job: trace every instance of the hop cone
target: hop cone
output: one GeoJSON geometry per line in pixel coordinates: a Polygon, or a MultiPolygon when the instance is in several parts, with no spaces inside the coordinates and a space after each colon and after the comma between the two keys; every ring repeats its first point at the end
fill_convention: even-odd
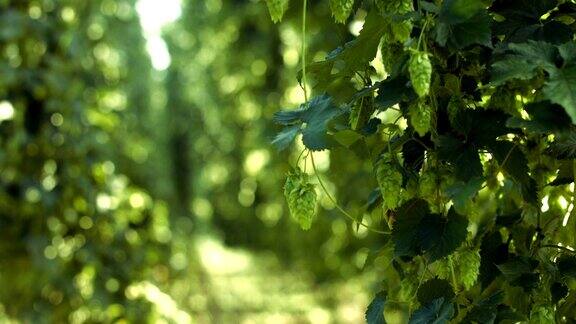
{"type": "Polygon", "coordinates": [[[280,21],[288,7],[289,1],[290,0],[266,0],[266,1],[268,8],[272,21],[276,23],[280,21]]]}
{"type": "Polygon", "coordinates": [[[335,19],[338,23],[344,23],[347,19],[351,13],[354,5],[354,0],[330,0],[330,5],[332,13],[335,19]]]}
{"type": "Polygon", "coordinates": [[[478,278],[481,258],[478,250],[463,250],[458,255],[457,264],[460,276],[460,280],[462,284],[466,289],[470,289],[475,283],[478,278]]]}
{"type": "Polygon", "coordinates": [[[376,163],[375,170],[376,168],[376,175],[383,199],[383,205],[385,209],[394,209],[398,207],[400,203],[403,178],[402,174],[396,166],[393,156],[389,153],[385,153],[376,163]]]}
{"type": "Polygon", "coordinates": [[[432,119],[431,108],[425,104],[422,100],[418,100],[412,104],[409,108],[409,113],[410,121],[412,125],[416,131],[420,136],[424,136],[430,129],[431,121],[432,119]]]}
{"type": "Polygon", "coordinates": [[[418,188],[419,192],[419,196],[422,198],[433,200],[436,195],[438,185],[439,185],[437,173],[433,172],[427,171],[423,172],[419,178],[418,188]]]}
{"type": "MultiPolygon", "coordinates": [[[[412,0],[377,0],[376,3],[378,9],[384,16],[401,15],[408,13],[413,11],[413,7],[412,0]]],[[[410,34],[413,26],[411,22],[407,20],[402,21],[392,21],[390,26],[391,28],[391,33],[395,41],[403,43],[410,38],[410,34]]]]}
{"type": "Polygon", "coordinates": [[[284,188],[284,193],[289,209],[290,215],[300,226],[304,230],[310,229],[315,213],[317,197],[314,185],[308,182],[307,175],[298,168],[288,174],[287,177],[284,188]]]}
{"type": "Polygon", "coordinates": [[[417,51],[419,52],[413,52],[411,55],[408,67],[411,82],[413,87],[415,91],[418,95],[420,97],[426,96],[429,92],[430,85],[431,81],[432,71],[432,67],[431,62],[427,53],[417,51]]]}
{"type": "Polygon", "coordinates": [[[413,11],[413,7],[412,0],[376,0],[376,4],[381,13],[386,15],[403,14],[413,11]]]}

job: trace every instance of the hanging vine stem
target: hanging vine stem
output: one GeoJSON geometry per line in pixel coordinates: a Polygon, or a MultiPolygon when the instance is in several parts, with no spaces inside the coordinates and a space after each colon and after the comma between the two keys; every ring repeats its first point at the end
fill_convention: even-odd
{"type": "Polygon", "coordinates": [[[321,178],[318,171],[315,163],[313,154],[310,154],[311,161],[314,172],[323,191],[329,199],[335,206],[338,210],[353,222],[358,224],[364,227],[368,230],[372,232],[381,234],[389,236],[390,232],[378,230],[368,225],[363,223],[355,218],[343,209],[328,191],[321,178]]]}
{"type": "Polygon", "coordinates": [[[306,27],[307,5],[307,0],[303,0],[302,21],[302,60],[301,65],[302,63],[302,77],[301,88],[302,86],[304,92],[305,102],[308,102],[308,95],[306,87],[307,82],[306,71],[306,51],[307,53],[306,44],[306,27]]]}
{"type": "MultiPolygon", "coordinates": [[[[352,216],[341,207],[337,202],[330,194],[324,184],[319,175],[319,173],[316,167],[314,159],[313,154],[310,154],[311,161],[314,172],[322,189],[326,195],[340,212],[354,222],[364,227],[368,230],[380,234],[388,235],[391,233],[375,229],[359,221],[352,216]]],[[[304,92],[305,102],[308,102],[308,95],[306,87],[307,82],[306,71],[306,56],[307,52],[306,45],[306,27],[307,5],[307,0],[303,0],[302,19],[302,58],[301,62],[302,74],[302,79],[301,86],[304,92]]]]}
{"type": "Polygon", "coordinates": [[[425,257],[423,257],[425,262],[423,273],[421,275],[419,279],[418,284],[415,291],[411,297],[410,296],[409,313],[411,313],[412,312],[411,307],[411,301],[415,298],[416,298],[418,292],[420,288],[424,278],[428,270],[428,264],[429,262],[427,258],[425,257]]]}
{"type": "MultiPolygon", "coordinates": [[[[450,267],[452,283],[454,287],[454,290],[457,295],[458,291],[458,286],[455,273],[452,256],[450,255],[449,254],[448,259],[449,265],[450,267]]],[[[457,301],[456,304],[457,312],[460,313],[460,309],[459,304],[457,301]]]]}

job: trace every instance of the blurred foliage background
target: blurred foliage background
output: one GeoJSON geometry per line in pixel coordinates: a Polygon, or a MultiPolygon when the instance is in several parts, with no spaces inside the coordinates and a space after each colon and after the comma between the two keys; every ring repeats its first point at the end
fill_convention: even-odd
{"type": "MultiPolygon", "coordinates": [[[[273,25],[263,0],[89,0],[0,0],[0,288],[0,322],[49,323],[148,323],[360,323],[370,296],[366,295],[378,274],[375,269],[362,269],[370,246],[383,246],[382,239],[348,223],[325,196],[321,196],[322,211],[311,231],[303,232],[289,219],[282,194],[284,175],[301,150],[278,152],[269,143],[277,130],[270,119],[280,107],[295,107],[305,99],[297,80],[301,44],[299,2],[294,0],[282,24],[273,25]]],[[[339,189],[340,202],[349,210],[360,214],[364,207],[359,205],[376,185],[365,165],[337,149],[331,156],[323,152],[314,154],[320,170],[341,174],[337,179],[326,179],[329,190],[339,189]]],[[[311,59],[323,58],[327,51],[352,38],[362,25],[359,20],[343,26],[332,23],[328,1],[314,1],[309,8],[308,39],[311,59]]]]}

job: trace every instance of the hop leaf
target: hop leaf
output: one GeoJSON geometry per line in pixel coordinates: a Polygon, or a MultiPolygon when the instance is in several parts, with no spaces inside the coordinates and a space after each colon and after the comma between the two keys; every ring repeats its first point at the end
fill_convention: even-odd
{"type": "Polygon", "coordinates": [[[266,0],[266,1],[271,18],[274,23],[280,22],[281,21],[284,14],[287,9],[289,4],[289,0],[266,0]]]}
{"type": "Polygon", "coordinates": [[[385,153],[376,163],[375,167],[377,180],[383,197],[383,207],[386,209],[394,209],[398,207],[400,203],[403,178],[401,173],[398,169],[393,156],[389,153],[385,153]]]}
{"type": "Polygon", "coordinates": [[[418,96],[422,97],[428,95],[431,81],[432,71],[432,65],[428,55],[428,53],[416,51],[411,54],[408,67],[411,82],[414,89],[418,96]]]}
{"type": "Polygon", "coordinates": [[[425,104],[422,100],[418,100],[412,104],[409,108],[409,114],[410,120],[412,125],[416,131],[420,136],[424,136],[430,129],[431,121],[432,117],[431,108],[425,104]]]}
{"type": "Polygon", "coordinates": [[[290,214],[295,221],[300,225],[303,230],[307,230],[311,228],[311,225],[316,212],[316,207],[317,195],[313,184],[309,183],[307,175],[298,168],[289,173],[288,173],[284,188],[284,194],[289,208],[290,214]]]}
{"type": "Polygon", "coordinates": [[[338,23],[344,23],[347,19],[351,13],[354,5],[355,0],[330,0],[330,5],[332,13],[335,19],[338,23]]]}

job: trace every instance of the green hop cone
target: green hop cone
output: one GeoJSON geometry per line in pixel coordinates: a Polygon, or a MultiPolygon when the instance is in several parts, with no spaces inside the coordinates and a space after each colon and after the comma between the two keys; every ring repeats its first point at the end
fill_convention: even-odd
{"type": "Polygon", "coordinates": [[[420,197],[429,200],[433,201],[435,198],[437,190],[439,184],[439,180],[437,175],[435,172],[427,171],[423,172],[419,178],[418,188],[420,197]]]}
{"type": "Polygon", "coordinates": [[[478,250],[472,250],[469,249],[461,251],[458,255],[457,262],[457,266],[459,274],[459,278],[461,282],[465,289],[469,289],[475,284],[479,274],[480,262],[481,260],[480,255],[478,250]]]}
{"type": "Polygon", "coordinates": [[[401,194],[403,178],[402,174],[398,169],[396,165],[395,160],[390,153],[385,153],[376,163],[375,168],[377,180],[383,199],[383,205],[384,209],[388,210],[397,208],[401,201],[402,196],[401,194]]]}
{"type": "Polygon", "coordinates": [[[289,4],[289,0],[266,0],[266,1],[271,18],[274,23],[280,22],[281,21],[284,14],[287,9],[289,4]]]}
{"type": "Polygon", "coordinates": [[[412,0],[376,0],[376,5],[380,12],[385,15],[404,14],[413,11],[413,5],[412,0]]]}
{"type": "Polygon", "coordinates": [[[423,97],[429,94],[432,72],[432,65],[428,53],[418,51],[414,51],[411,55],[409,62],[408,69],[412,85],[415,91],[419,97],[423,97]]]}
{"type": "Polygon", "coordinates": [[[422,100],[418,100],[409,106],[409,113],[410,121],[412,125],[416,131],[420,136],[424,136],[430,129],[432,117],[431,107],[427,106],[422,100]]]}
{"type": "Polygon", "coordinates": [[[555,324],[556,322],[555,317],[555,313],[554,308],[548,305],[537,306],[532,308],[530,315],[530,319],[528,323],[531,324],[555,324]]]}
{"type": "Polygon", "coordinates": [[[344,23],[350,15],[352,11],[354,4],[355,0],[330,0],[330,4],[331,10],[336,22],[340,23],[344,23]]]}
{"type": "MultiPolygon", "coordinates": [[[[457,252],[452,255],[452,262],[454,269],[455,275],[457,279],[458,285],[467,290],[471,288],[476,283],[479,273],[480,264],[481,260],[479,250],[467,248],[457,252]]],[[[435,274],[442,279],[451,280],[451,271],[448,258],[437,261],[435,264],[436,269],[435,274]]]]}
{"type": "Polygon", "coordinates": [[[298,168],[289,173],[288,173],[284,188],[284,193],[289,209],[291,217],[298,223],[303,230],[310,230],[316,211],[317,196],[314,185],[308,182],[308,176],[298,168]]]}

